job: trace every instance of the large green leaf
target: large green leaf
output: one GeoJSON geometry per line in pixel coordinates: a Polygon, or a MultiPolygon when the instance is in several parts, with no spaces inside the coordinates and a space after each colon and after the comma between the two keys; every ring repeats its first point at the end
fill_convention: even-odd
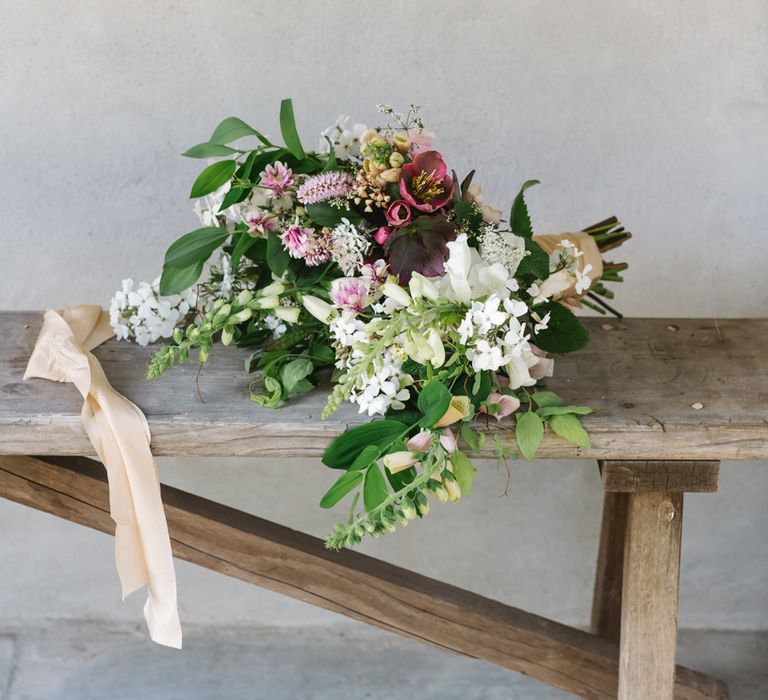
{"type": "Polygon", "coordinates": [[[292,102],[292,99],[285,99],[281,101],[280,114],[280,127],[282,136],[286,146],[293,156],[299,159],[304,159],[306,155],[301,143],[296,126],[292,102]]]}
{"type": "Polygon", "coordinates": [[[224,243],[229,235],[228,229],[218,227],[205,227],[186,234],[173,243],[166,252],[164,260],[164,265],[181,268],[197,263],[204,262],[210,257],[211,253],[224,243]]]}
{"type": "Polygon", "coordinates": [[[331,205],[326,202],[316,203],[306,206],[307,215],[319,226],[327,226],[332,228],[339,224],[344,217],[353,224],[358,224],[362,221],[362,217],[356,211],[347,209],[342,209],[331,205]]]}
{"type": "Polygon", "coordinates": [[[283,245],[279,236],[276,232],[272,231],[268,233],[267,244],[267,263],[271,271],[279,277],[282,277],[289,265],[291,259],[289,254],[283,245]]]}
{"type": "Polygon", "coordinates": [[[237,117],[228,117],[217,126],[209,140],[213,144],[228,144],[241,138],[248,136],[254,136],[260,140],[265,146],[272,146],[271,142],[267,139],[259,132],[237,117]]]}
{"type": "Polygon", "coordinates": [[[236,269],[243,255],[244,255],[253,247],[254,247],[259,239],[252,236],[246,231],[240,233],[231,255],[231,265],[233,269],[236,269]]]}
{"type": "Polygon", "coordinates": [[[595,412],[595,408],[584,406],[566,406],[563,405],[559,406],[542,407],[536,410],[536,412],[540,417],[545,418],[557,415],[573,414],[574,415],[587,415],[595,412]]]}
{"type": "Polygon", "coordinates": [[[542,440],[544,433],[544,425],[542,419],[535,413],[531,412],[527,412],[518,415],[516,419],[515,431],[515,435],[520,451],[527,460],[532,460],[542,440]]]}
{"type": "Polygon", "coordinates": [[[293,360],[284,366],[281,371],[281,381],[287,393],[293,393],[298,384],[308,376],[313,371],[314,367],[312,361],[305,357],[300,357],[293,360]]]}
{"type": "Polygon", "coordinates": [[[369,445],[374,444],[384,448],[399,437],[406,431],[408,426],[400,421],[389,419],[375,421],[349,429],[330,444],[323,454],[322,461],[327,467],[345,469],[351,466],[361,451],[369,445]]]}
{"type": "Polygon", "coordinates": [[[570,442],[587,449],[591,446],[590,440],[588,435],[577,416],[570,414],[565,415],[556,415],[548,418],[548,422],[553,431],[562,438],[570,442]]]}
{"type": "Polygon", "coordinates": [[[363,489],[363,502],[366,511],[370,512],[386,500],[389,494],[389,490],[385,479],[378,464],[374,463],[366,471],[363,489]]]}
{"type": "Polygon", "coordinates": [[[445,413],[449,407],[452,396],[450,391],[440,381],[432,379],[424,386],[419,394],[417,404],[419,409],[423,415],[420,424],[427,427],[434,425],[445,413]]]}
{"type": "Polygon", "coordinates": [[[225,160],[214,163],[206,168],[199,174],[192,187],[190,194],[190,198],[197,198],[202,197],[213,192],[230,180],[232,176],[237,168],[237,163],[233,160],[225,160]]]}
{"type": "Polygon", "coordinates": [[[532,225],[525,200],[525,191],[536,184],[540,184],[539,180],[529,180],[524,182],[512,205],[509,224],[512,232],[524,237],[529,238],[533,235],[532,225]]]}
{"type": "Polygon", "coordinates": [[[463,495],[468,497],[471,493],[472,487],[476,471],[476,469],[471,461],[463,452],[456,450],[450,456],[450,460],[453,467],[453,472],[463,495]]]}
{"type": "Polygon", "coordinates": [[[159,285],[159,291],[161,295],[166,296],[179,293],[187,289],[197,282],[202,272],[204,261],[200,261],[183,267],[177,267],[166,265],[163,268],[159,285]]]}
{"type": "Polygon", "coordinates": [[[525,238],[525,246],[528,254],[521,260],[516,272],[518,278],[525,275],[531,275],[534,279],[541,280],[546,279],[549,275],[550,271],[549,267],[550,257],[536,242],[535,238],[525,238]]]}
{"type": "Polygon", "coordinates": [[[537,346],[544,351],[561,354],[576,351],[587,345],[590,336],[587,330],[574,315],[562,304],[555,302],[547,302],[536,307],[536,311],[542,316],[547,313],[551,314],[547,329],[537,332],[532,341],[537,346]]]}
{"type": "Polygon", "coordinates": [[[192,158],[199,158],[220,157],[237,154],[238,150],[225,145],[208,142],[203,142],[192,147],[183,153],[182,156],[192,158]]]}
{"type": "Polygon", "coordinates": [[[342,474],[339,478],[324,495],[320,502],[320,507],[326,509],[332,507],[357,486],[363,479],[363,472],[359,471],[350,471],[342,474]]]}

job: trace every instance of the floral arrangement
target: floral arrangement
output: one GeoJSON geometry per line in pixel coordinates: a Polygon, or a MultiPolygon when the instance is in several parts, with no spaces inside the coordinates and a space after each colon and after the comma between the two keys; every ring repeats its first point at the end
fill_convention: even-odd
{"type": "Polygon", "coordinates": [[[328,509],[354,492],[347,518],[327,538],[329,548],[355,545],[367,534],[378,536],[429,512],[431,500],[455,502],[471,491],[475,469],[468,455],[482,447],[486,435],[474,426],[479,415],[500,421],[515,414],[514,441],[508,444],[497,435],[493,449],[497,459],[533,458],[548,426],[558,437],[588,448],[590,441],[579,419],[592,408],[568,405],[540,385],[553,371],[553,355],[578,350],[588,342],[588,333],[570,309],[583,304],[604,314],[612,294],[603,283],[620,281],[625,264],[604,262],[601,255],[630,238],[614,217],[576,233],[534,237],[524,194],[536,181],[526,181],[514,199],[508,219],[486,202],[471,173],[461,180],[449,169],[414,105],[405,115],[380,104],[388,123],[373,130],[342,118],[323,134],[318,151],[306,152],[297,133],[291,100],[283,100],[280,112],[281,146],[238,118],[226,118],[206,141],[187,150],[185,157],[215,159],[197,177],[190,192],[203,227],[184,235],[168,248],[160,277],[152,284],[125,281],[109,309],[116,336],[146,344],[165,337],[173,340],[155,353],[148,370],[150,380],[195,354],[203,364],[216,343],[252,349],[245,369],[255,373],[250,399],[263,406],[277,409],[284,401],[313,390],[328,373],[334,382],[323,413],[325,419],[347,400],[374,421],[347,430],[326,449],[322,462],[342,473],[320,501],[328,509]]]}

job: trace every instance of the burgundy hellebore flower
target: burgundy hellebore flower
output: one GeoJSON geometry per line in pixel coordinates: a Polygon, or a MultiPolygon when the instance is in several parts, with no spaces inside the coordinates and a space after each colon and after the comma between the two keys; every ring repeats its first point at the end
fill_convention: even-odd
{"type": "Polygon", "coordinates": [[[394,235],[394,231],[385,226],[381,226],[374,234],[374,238],[377,243],[382,246],[394,235]]]}
{"type": "Polygon", "coordinates": [[[439,152],[432,150],[418,154],[411,163],[406,164],[401,168],[400,193],[404,200],[413,207],[423,212],[432,213],[446,205],[451,199],[453,191],[453,182],[442,156],[439,152]]]}
{"type": "Polygon", "coordinates": [[[404,226],[410,223],[411,219],[411,209],[407,202],[403,200],[396,200],[390,205],[385,214],[386,219],[390,226],[397,228],[404,226]]]}

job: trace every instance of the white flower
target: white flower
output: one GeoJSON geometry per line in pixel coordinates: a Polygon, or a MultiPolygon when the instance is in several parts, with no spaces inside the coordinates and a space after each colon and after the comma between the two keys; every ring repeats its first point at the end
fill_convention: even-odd
{"type": "Polygon", "coordinates": [[[386,297],[394,302],[401,308],[408,307],[412,302],[412,298],[404,289],[394,282],[386,282],[381,287],[381,291],[386,297]]]}
{"type": "Polygon", "coordinates": [[[576,269],[574,272],[576,278],[575,287],[577,294],[585,293],[590,288],[592,281],[588,274],[592,269],[592,265],[590,264],[585,265],[583,270],[576,269]]]}
{"type": "Polygon", "coordinates": [[[536,305],[545,301],[570,288],[574,281],[574,277],[567,269],[563,269],[551,275],[539,285],[531,285],[527,291],[533,297],[532,305],[536,305]]]}
{"type": "Polygon", "coordinates": [[[362,343],[367,342],[368,336],[365,323],[357,318],[355,313],[347,311],[343,311],[329,323],[329,329],[332,337],[343,347],[351,347],[358,343],[362,343]]]}
{"type": "MultiPolygon", "coordinates": [[[[363,124],[355,123],[350,130],[346,127],[349,117],[341,114],[333,126],[322,132],[322,137],[327,137],[333,145],[335,154],[338,159],[347,159],[360,155],[360,138],[367,130],[367,126],[363,124]]],[[[318,151],[322,153],[329,153],[329,148],[328,141],[324,138],[321,139],[318,151]]]]}
{"type": "Polygon", "coordinates": [[[199,218],[203,226],[221,226],[223,220],[223,225],[230,231],[234,230],[235,225],[241,221],[243,217],[241,212],[243,205],[242,203],[233,205],[223,211],[218,211],[231,187],[231,181],[228,181],[214,192],[196,201],[194,205],[193,209],[199,218]]]}
{"type": "Polygon", "coordinates": [[[472,366],[475,372],[485,370],[496,371],[510,361],[511,357],[504,354],[501,347],[495,345],[491,345],[488,340],[482,339],[476,342],[474,348],[467,349],[467,356],[472,362],[472,366]]]}
{"type": "Polygon", "coordinates": [[[520,263],[527,254],[525,243],[525,239],[510,232],[500,231],[495,226],[487,226],[482,230],[480,238],[480,252],[484,260],[491,264],[498,263],[502,265],[510,276],[514,275],[520,263]]]}
{"type": "MultiPolygon", "coordinates": [[[[270,315],[265,317],[263,321],[267,329],[271,330],[273,339],[277,339],[286,333],[287,327],[277,315],[270,315]]],[[[280,310],[277,308],[276,312],[280,310]]]]}
{"type": "Polygon", "coordinates": [[[530,376],[529,368],[539,360],[533,356],[533,363],[529,364],[523,355],[513,355],[510,359],[506,367],[506,371],[509,378],[509,388],[514,390],[523,386],[533,386],[537,381],[530,376]]]}
{"type": "Polygon", "coordinates": [[[324,323],[328,323],[330,318],[334,311],[334,308],[326,302],[314,296],[305,294],[302,298],[302,303],[309,313],[319,320],[324,323]]]}
{"type": "Polygon", "coordinates": [[[370,249],[371,243],[367,236],[360,232],[347,218],[342,218],[341,222],[330,233],[332,258],[339,266],[347,277],[354,276],[362,267],[365,253],[370,249]]]}
{"type": "Polygon", "coordinates": [[[472,252],[467,242],[467,234],[461,234],[454,240],[446,244],[450,254],[444,265],[446,274],[443,280],[447,279],[453,292],[453,299],[462,303],[469,304],[473,297],[469,279],[472,262],[472,252]]]}
{"type": "Polygon", "coordinates": [[[547,329],[551,314],[548,311],[543,318],[537,312],[532,312],[532,317],[536,322],[534,326],[534,333],[538,333],[539,331],[547,329]]]}

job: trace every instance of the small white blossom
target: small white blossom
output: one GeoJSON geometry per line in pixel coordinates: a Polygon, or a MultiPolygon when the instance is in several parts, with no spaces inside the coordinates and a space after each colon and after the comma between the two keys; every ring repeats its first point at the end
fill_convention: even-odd
{"type": "Polygon", "coordinates": [[[346,276],[350,277],[355,275],[362,267],[365,253],[369,250],[371,243],[367,236],[361,232],[346,218],[342,218],[341,222],[331,232],[331,239],[332,257],[342,270],[346,276]]]}
{"type": "Polygon", "coordinates": [[[360,155],[360,138],[367,130],[366,125],[358,123],[354,124],[350,129],[346,125],[349,120],[349,116],[341,115],[333,126],[323,131],[318,151],[322,153],[329,153],[329,148],[328,141],[323,137],[327,137],[333,145],[336,158],[345,160],[360,155]]]}

